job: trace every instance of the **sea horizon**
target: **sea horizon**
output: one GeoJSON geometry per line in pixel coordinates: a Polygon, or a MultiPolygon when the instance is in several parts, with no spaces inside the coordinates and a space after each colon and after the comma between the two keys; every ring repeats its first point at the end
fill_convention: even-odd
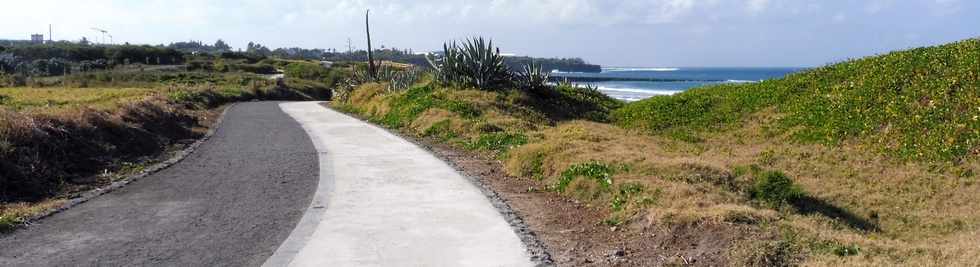
{"type": "Polygon", "coordinates": [[[580,82],[576,84],[595,86],[602,92],[614,98],[626,101],[636,101],[659,95],[671,95],[694,88],[718,84],[731,83],[752,83],[770,79],[779,78],[789,74],[808,69],[808,67],[675,67],[671,66],[639,67],[603,66],[601,72],[595,73],[553,71],[552,75],[558,77],[601,79],[610,79],[601,81],[589,82],[580,82]]]}

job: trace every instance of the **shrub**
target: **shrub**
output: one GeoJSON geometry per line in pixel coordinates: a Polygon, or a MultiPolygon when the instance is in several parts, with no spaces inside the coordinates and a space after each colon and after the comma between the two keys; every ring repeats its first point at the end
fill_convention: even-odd
{"type": "Polygon", "coordinates": [[[294,62],[287,65],[284,71],[286,77],[290,77],[295,78],[311,80],[322,80],[328,76],[329,70],[321,65],[317,63],[299,62],[294,62]]]}
{"type": "Polygon", "coordinates": [[[535,64],[533,61],[529,64],[524,65],[522,69],[514,75],[514,83],[520,88],[531,91],[538,90],[546,87],[549,79],[549,74],[543,70],[541,64],[535,64]]]}
{"type": "Polygon", "coordinates": [[[586,163],[576,164],[571,166],[561,173],[561,176],[558,181],[553,187],[553,189],[559,192],[564,192],[572,181],[578,177],[584,177],[589,178],[595,181],[603,188],[607,188],[612,185],[613,182],[611,177],[613,173],[613,168],[610,166],[604,163],[596,161],[591,161],[586,163]]]}
{"type": "Polygon", "coordinates": [[[779,171],[766,171],[759,174],[755,177],[754,182],[749,191],[751,198],[758,200],[773,206],[778,206],[798,199],[804,195],[803,191],[786,175],[779,171]]]}
{"type": "Polygon", "coordinates": [[[455,83],[465,86],[470,86],[485,90],[498,88],[509,83],[510,73],[498,48],[493,47],[492,41],[486,41],[481,37],[466,40],[461,46],[454,43],[444,45],[444,56],[438,60],[428,60],[437,73],[437,78],[444,83],[455,83]]]}
{"type": "Polygon", "coordinates": [[[467,145],[467,148],[472,149],[481,149],[493,151],[497,151],[502,153],[512,148],[526,144],[528,141],[526,135],[518,133],[485,133],[478,136],[477,140],[467,145]]]}
{"type": "Polygon", "coordinates": [[[260,74],[273,74],[277,73],[277,69],[273,66],[269,64],[258,63],[256,64],[245,64],[237,65],[238,70],[245,72],[260,74]]]}

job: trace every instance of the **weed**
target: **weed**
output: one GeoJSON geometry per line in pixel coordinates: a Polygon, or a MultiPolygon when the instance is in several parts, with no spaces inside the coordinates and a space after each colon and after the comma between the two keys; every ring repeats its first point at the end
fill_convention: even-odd
{"type": "Polygon", "coordinates": [[[560,192],[564,192],[572,181],[576,178],[581,176],[582,177],[590,178],[599,184],[601,188],[607,188],[613,184],[612,176],[613,172],[613,168],[604,163],[596,161],[585,162],[587,163],[576,164],[571,166],[561,173],[561,176],[558,181],[553,187],[554,190],[560,192]]]}
{"type": "Polygon", "coordinates": [[[472,104],[466,102],[456,101],[447,101],[444,105],[445,108],[450,111],[456,113],[460,115],[464,118],[475,118],[481,116],[481,111],[472,104]]]}
{"type": "Polygon", "coordinates": [[[467,148],[473,150],[479,149],[504,153],[512,148],[526,144],[527,144],[528,140],[526,135],[518,133],[507,133],[500,132],[496,133],[484,133],[479,136],[476,141],[467,144],[467,148]]]}
{"type": "Polygon", "coordinates": [[[850,245],[839,245],[834,248],[833,251],[834,254],[840,256],[850,256],[857,255],[860,251],[860,247],[856,245],[852,244],[850,245]]]}
{"type": "Polygon", "coordinates": [[[788,203],[801,197],[804,195],[803,191],[787,176],[783,173],[778,171],[768,171],[760,173],[754,180],[754,183],[748,192],[753,199],[759,200],[767,204],[775,207],[788,203]]]}
{"type": "Polygon", "coordinates": [[[620,184],[616,194],[611,201],[610,208],[614,211],[622,211],[629,203],[633,199],[636,203],[645,205],[652,204],[654,200],[651,198],[643,198],[638,200],[634,199],[637,198],[645,191],[645,187],[641,184],[635,183],[620,184]]]}
{"type": "Polygon", "coordinates": [[[20,225],[20,221],[19,219],[9,215],[0,215],[0,233],[3,233],[8,232],[14,229],[19,223],[20,225]]]}
{"type": "Polygon", "coordinates": [[[436,137],[445,140],[451,139],[457,137],[457,135],[451,128],[451,120],[442,120],[432,125],[424,130],[422,134],[423,137],[436,137]]]}

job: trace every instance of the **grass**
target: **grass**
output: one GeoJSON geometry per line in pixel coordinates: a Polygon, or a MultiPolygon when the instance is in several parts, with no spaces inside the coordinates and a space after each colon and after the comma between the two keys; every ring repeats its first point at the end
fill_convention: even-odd
{"type": "Polygon", "coordinates": [[[14,230],[16,226],[22,223],[23,219],[48,210],[60,207],[65,204],[65,200],[56,199],[52,199],[36,203],[27,203],[23,202],[17,203],[6,203],[0,204],[0,234],[14,230]]]}
{"type": "Polygon", "coordinates": [[[751,115],[766,109],[773,109],[782,116],[771,122],[777,132],[790,134],[797,142],[837,145],[850,140],[858,140],[889,155],[912,160],[957,160],[976,153],[980,138],[980,92],[976,89],[980,84],[980,40],[970,39],[946,45],[902,51],[879,56],[848,61],[791,75],[787,78],[746,85],[722,85],[692,90],[672,96],[656,97],[630,104],[614,113],[618,124],[628,128],[642,129],[655,134],[700,135],[704,132],[721,131],[734,127],[751,115]]]}
{"type": "Polygon", "coordinates": [[[148,160],[162,156],[164,152],[179,141],[200,137],[215,114],[212,109],[231,102],[254,100],[304,100],[327,99],[331,91],[319,81],[288,78],[281,83],[250,73],[212,73],[180,70],[136,71],[125,70],[82,73],[63,77],[46,77],[30,83],[30,87],[0,88],[0,183],[0,229],[10,229],[35,213],[46,210],[47,204],[61,201],[68,193],[100,186],[112,182],[112,177],[104,177],[98,174],[136,171],[148,160]]]}
{"type": "Polygon", "coordinates": [[[980,88],[980,41],[973,39],[945,45],[897,52],[839,63],[760,83],[710,86],[670,96],[661,96],[625,105],[589,91],[562,86],[539,94],[509,90],[491,92],[421,83],[407,91],[386,93],[380,84],[367,84],[356,88],[350,101],[334,105],[407,133],[433,137],[462,149],[481,151],[500,158],[509,175],[530,178],[561,189],[557,192],[608,212],[605,224],[637,228],[679,226],[693,227],[722,226],[737,234],[726,254],[735,265],[877,266],[882,265],[975,265],[972,259],[980,258],[980,207],[980,186],[977,181],[980,168],[980,88]],[[519,133],[526,138],[510,138],[519,133]]]}
{"type": "Polygon", "coordinates": [[[154,89],[140,88],[22,88],[0,88],[0,95],[4,96],[0,101],[0,106],[17,111],[37,111],[41,110],[54,111],[84,107],[99,109],[108,109],[117,107],[122,104],[141,100],[155,93],[154,89]]]}
{"type": "Polygon", "coordinates": [[[804,196],[804,192],[786,175],[779,171],[767,171],[756,175],[752,185],[749,189],[749,193],[751,198],[759,200],[771,206],[775,207],[797,201],[804,196]]]}

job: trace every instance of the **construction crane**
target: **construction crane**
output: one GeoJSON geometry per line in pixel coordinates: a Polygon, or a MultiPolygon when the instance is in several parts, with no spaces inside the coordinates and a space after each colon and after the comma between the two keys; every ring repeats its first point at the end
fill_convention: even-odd
{"type": "Polygon", "coordinates": [[[105,38],[108,33],[108,31],[103,29],[92,27],[91,29],[102,33],[102,39],[101,43],[104,44],[105,44],[105,38]]]}

